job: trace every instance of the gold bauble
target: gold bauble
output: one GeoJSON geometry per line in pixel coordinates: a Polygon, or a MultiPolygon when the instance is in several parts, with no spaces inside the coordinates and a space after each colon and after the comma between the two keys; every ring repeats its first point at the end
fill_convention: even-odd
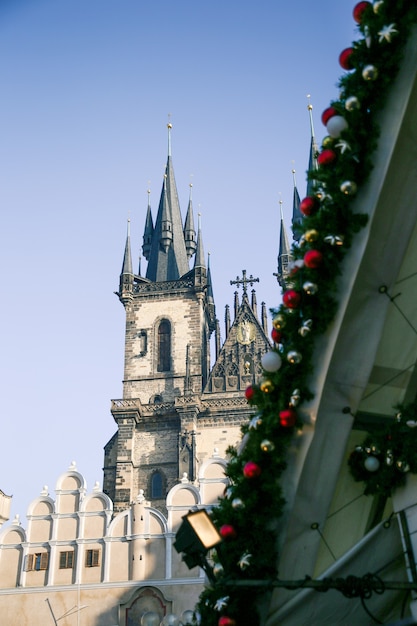
{"type": "Polygon", "coordinates": [[[328,148],[332,146],[333,144],[333,138],[330,136],[325,136],[322,141],[322,147],[324,148],[328,148]]]}
{"type": "Polygon", "coordinates": [[[274,387],[271,381],[267,380],[265,381],[264,381],[260,384],[260,388],[263,393],[270,393],[273,389],[274,387]]]}
{"type": "Polygon", "coordinates": [[[315,242],[318,239],[319,235],[318,231],[316,229],[313,229],[306,231],[304,235],[306,241],[309,243],[315,242]]]}
{"type": "Polygon", "coordinates": [[[280,330],[285,327],[286,321],[285,315],[279,314],[273,319],[273,325],[276,330],[280,330]]]}

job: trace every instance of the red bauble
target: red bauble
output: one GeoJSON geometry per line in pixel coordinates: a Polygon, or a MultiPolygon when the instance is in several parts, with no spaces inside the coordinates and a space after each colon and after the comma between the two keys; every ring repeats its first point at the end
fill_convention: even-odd
{"type": "Polygon", "coordinates": [[[317,159],[317,163],[322,166],[324,165],[328,165],[334,162],[336,158],[336,154],[333,150],[329,149],[325,149],[318,155],[317,159]]]}
{"type": "Polygon", "coordinates": [[[237,626],[237,622],[234,619],[227,616],[221,616],[218,621],[218,626],[237,626]]]}
{"type": "Polygon", "coordinates": [[[323,258],[323,254],[318,250],[310,250],[305,253],[304,258],[304,263],[306,267],[312,269],[316,269],[322,264],[323,258]]]}
{"type": "Polygon", "coordinates": [[[245,465],[243,469],[243,473],[245,477],[246,478],[251,479],[256,478],[260,475],[262,471],[259,465],[256,463],[252,461],[248,461],[245,465]]]}
{"type": "Polygon", "coordinates": [[[352,58],[354,51],[352,47],[344,49],[340,54],[339,57],[339,62],[342,68],[346,70],[351,70],[353,69],[352,58]]]}
{"type": "Polygon", "coordinates": [[[306,216],[310,216],[314,214],[317,210],[319,206],[319,203],[318,199],[312,196],[307,196],[300,202],[300,206],[299,207],[302,214],[306,216]]]}
{"type": "Polygon", "coordinates": [[[277,344],[281,343],[282,335],[282,333],[278,330],[274,328],[273,328],[271,332],[271,337],[274,343],[277,344]]]}
{"type": "Polygon", "coordinates": [[[248,401],[249,401],[254,398],[255,391],[253,387],[251,385],[247,387],[245,391],[245,396],[248,401]]]}
{"type": "Polygon", "coordinates": [[[338,114],[338,111],[333,107],[329,107],[323,111],[321,118],[323,125],[326,126],[329,119],[333,116],[338,114]]]}
{"type": "Polygon", "coordinates": [[[366,1],[361,1],[357,4],[356,4],[353,10],[353,15],[354,19],[357,23],[361,23],[362,19],[364,13],[368,7],[372,6],[370,2],[366,1]]]}
{"type": "Polygon", "coordinates": [[[223,524],[219,530],[220,536],[224,539],[232,539],[236,538],[237,534],[235,529],[232,525],[228,524],[223,524]]]}
{"type": "Polygon", "coordinates": [[[297,416],[296,412],[292,409],[291,408],[280,411],[279,416],[280,423],[282,427],[289,428],[294,426],[296,422],[297,416]]]}
{"type": "Polygon", "coordinates": [[[294,290],[287,290],[283,295],[283,302],[286,307],[292,309],[294,309],[298,307],[300,303],[301,299],[301,294],[298,292],[294,290]]]}

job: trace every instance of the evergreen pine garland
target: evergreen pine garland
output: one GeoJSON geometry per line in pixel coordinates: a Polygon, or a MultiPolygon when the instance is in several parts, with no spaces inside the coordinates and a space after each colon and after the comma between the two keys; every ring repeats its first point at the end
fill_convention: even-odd
{"type": "MultiPolygon", "coordinates": [[[[228,449],[230,459],[227,469],[230,487],[211,512],[213,523],[220,529],[226,525],[232,528],[234,536],[224,540],[213,555],[216,562],[216,582],[207,586],[201,595],[196,610],[196,622],[204,626],[257,626],[260,622],[258,607],[265,590],[252,588],[249,596],[247,590],[230,586],[227,581],[239,579],[273,579],[277,577],[277,536],[285,502],[279,482],[286,465],[286,456],[295,429],[303,426],[298,416],[294,425],[285,426],[280,419],[280,413],[289,409],[295,413],[299,405],[313,397],[308,382],[314,372],[313,353],[316,338],[326,331],[338,308],[338,279],[342,270],[341,263],[356,234],[367,222],[366,214],[352,212],[354,190],[365,183],[372,169],[372,155],[376,148],[379,132],[375,114],[383,108],[387,94],[400,65],[405,44],[413,24],[417,22],[417,6],[414,0],[377,0],[373,3],[359,3],[365,6],[358,29],[361,38],[352,44],[351,68],[339,81],[340,97],[329,105],[349,123],[338,139],[324,138],[322,150],[330,150],[336,155],[331,165],[322,165],[306,174],[314,184],[317,211],[303,219],[301,243],[293,246],[292,253],[295,263],[290,287],[300,301],[294,309],[283,304],[273,311],[273,325],[281,334],[280,345],[274,349],[282,357],[282,367],[276,372],[265,372],[263,381],[247,390],[246,396],[255,413],[251,421],[242,427],[243,441],[239,451],[233,448],[228,449]],[[303,262],[306,252],[312,250],[320,252],[323,260],[318,268],[310,268],[303,262]],[[370,64],[376,68],[378,76],[371,81],[363,77],[364,70],[370,64]],[[244,476],[247,463],[254,463],[260,474],[250,477],[244,476]],[[313,283],[317,291],[309,295],[304,288],[306,282],[313,283]],[[295,354],[301,359],[299,363],[289,362],[288,357],[295,354]],[[388,26],[392,26],[390,37],[381,35],[388,26]],[[354,96],[357,100],[358,108],[348,106],[354,96]]],[[[388,435],[393,439],[369,437],[350,459],[351,470],[356,480],[365,480],[368,493],[387,493],[404,480],[405,474],[402,470],[388,471],[391,466],[385,463],[389,449],[383,443],[408,439],[411,450],[400,449],[411,470],[417,472],[417,431],[405,423],[411,419],[392,422],[388,435]],[[378,450],[385,473],[383,477],[369,476],[363,465],[368,449],[378,450]]],[[[409,416],[410,407],[404,411],[409,416]]]]}

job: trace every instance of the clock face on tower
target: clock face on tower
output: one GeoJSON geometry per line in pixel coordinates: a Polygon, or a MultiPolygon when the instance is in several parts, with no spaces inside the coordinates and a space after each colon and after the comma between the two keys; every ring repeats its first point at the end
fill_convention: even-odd
{"type": "Polygon", "coordinates": [[[255,336],[256,332],[255,325],[247,320],[242,321],[244,322],[239,323],[237,330],[237,341],[244,345],[248,345],[255,340],[255,336]]]}

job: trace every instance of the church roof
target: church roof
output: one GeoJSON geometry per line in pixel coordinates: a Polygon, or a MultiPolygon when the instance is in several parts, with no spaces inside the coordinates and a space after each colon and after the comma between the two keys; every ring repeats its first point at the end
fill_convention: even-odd
{"type": "Polygon", "coordinates": [[[171,124],[168,124],[169,138],[169,147],[167,161],[159,206],[150,247],[146,279],[157,282],[176,280],[187,273],[189,269],[178,195],[170,150],[170,136],[171,124]]]}

